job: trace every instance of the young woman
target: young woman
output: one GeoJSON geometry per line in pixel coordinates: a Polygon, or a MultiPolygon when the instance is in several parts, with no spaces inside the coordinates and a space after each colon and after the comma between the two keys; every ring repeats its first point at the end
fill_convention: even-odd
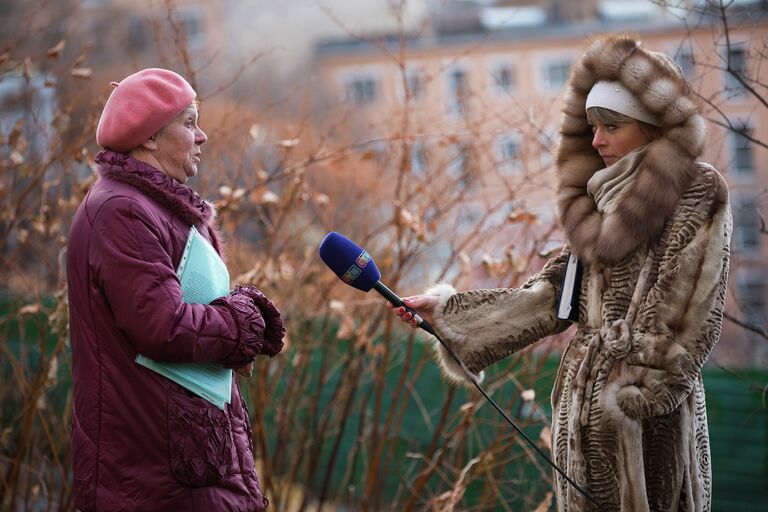
{"type": "MultiPolygon", "coordinates": [[[[559,213],[569,246],[520,288],[459,292],[443,283],[405,302],[429,321],[474,374],[546,336],[566,330],[570,323],[557,317],[557,304],[569,255],[576,255],[582,268],[575,335],[566,348],[552,392],[552,459],[607,509],[638,512],[654,510],[707,511],[711,510],[711,476],[709,444],[701,369],[720,334],[728,268],[731,219],[725,182],[712,166],[697,161],[705,142],[704,123],[680,70],[667,55],[645,50],[631,37],[615,35],[594,39],[574,68],[569,81],[557,159],[559,213]]],[[[559,511],[591,511],[591,504],[559,475],[555,474],[559,511]]],[[[442,368],[451,378],[463,379],[463,373],[439,345],[435,346],[442,368]]],[[[403,309],[394,311],[406,322],[414,321],[403,309]]]]}

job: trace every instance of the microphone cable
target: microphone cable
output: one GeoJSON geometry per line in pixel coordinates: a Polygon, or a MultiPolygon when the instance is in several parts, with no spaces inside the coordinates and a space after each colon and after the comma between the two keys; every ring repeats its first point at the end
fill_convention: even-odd
{"type": "Polygon", "coordinates": [[[403,307],[412,314],[414,319],[418,321],[418,326],[436,338],[441,345],[448,353],[483,396],[506,421],[539,455],[543,459],[580,493],[592,503],[600,512],[607,512],[605,508],[588,492],[572,479],[539,448],[483,388],[464,363],[448,345],[435,331],[433,327],[413,310],[404,304],[401,299],[384,285],[380,282],[374,287],[396,307],[403,307]]]}

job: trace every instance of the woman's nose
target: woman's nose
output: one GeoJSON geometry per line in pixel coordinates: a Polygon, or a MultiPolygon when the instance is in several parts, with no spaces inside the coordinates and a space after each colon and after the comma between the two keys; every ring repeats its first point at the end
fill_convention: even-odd
{"type": "Polygon", "coordinates": [[[195,141],[197,145],[201,145],[205,143],[207,140],[207,135],[202,129],[198,127],[197,130],[196,137],[195,141]]]}
{"type": "Polygon", "coordinates": [[[605,141],[602,133],[599,129],[594,132],[592,144],[593,148],[597,149],[605,144],[605,141]]]}

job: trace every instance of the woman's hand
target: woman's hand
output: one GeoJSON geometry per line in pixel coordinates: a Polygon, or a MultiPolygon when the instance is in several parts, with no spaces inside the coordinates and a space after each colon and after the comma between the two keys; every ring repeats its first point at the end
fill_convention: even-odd
{"type": "MultiPolygon", "coordinates": [[[[438,303],[438,295],[416,295],[404,298],[403,299],[404,304],[414,311],[430,324],[434,322],[434,311],[438,303]]],[[[395,314],[400,317],[400,320],[405,323],[409,323],[413,328],[417,327],[416,321],[412,313],[408,311],[403,307],[394,308],[392,304],[388,302],[386,304],[388,308],[392,309],[395,314]]]]}
{"type": "Polygon", "coordinates": [[[253,362],[250,363],[246,365],[235,369],[235,372],[239,375],[246,378],[250,378],[252,375],[253,370],[254,366],[253,362]]]}

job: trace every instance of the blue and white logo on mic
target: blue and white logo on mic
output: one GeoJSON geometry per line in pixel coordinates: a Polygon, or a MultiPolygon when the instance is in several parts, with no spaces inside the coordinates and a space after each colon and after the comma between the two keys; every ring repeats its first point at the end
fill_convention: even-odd
{"type": "Polygon", "coordinates": [[[364,250],[355,260],[355,264],[350,267],[344,274],[341,278],[345,283],[350,284],[355,281],[355,279],[361,275],[362,271],[372,259],[370,255],[364,250]]]}
{"type": "Polygon", "coordinates": [[[347,271],[341,278],[344,282],[348,284],[352,284],[357,277],[363,272],[356,266],[351,266],[347,271]]]}
{"type": "Polygon", "coordinates": [[[371,257],[364,249],[361,254],[357,257],[356,262],[356,264],[360,269],[364,269],[371,260],[371,257]]]}

